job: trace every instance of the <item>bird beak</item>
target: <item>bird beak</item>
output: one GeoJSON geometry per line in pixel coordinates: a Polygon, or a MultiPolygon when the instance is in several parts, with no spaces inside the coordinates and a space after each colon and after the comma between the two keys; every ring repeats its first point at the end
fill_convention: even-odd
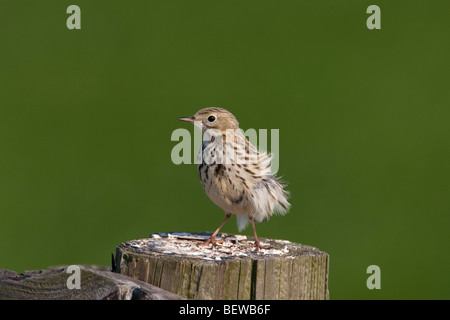
{"type": "Polygon", "coordinates": [[[191,117],[182,117],[178,119],[182,121],[194,123],[195,122],[195,118],[193,116],[191,117]]]}

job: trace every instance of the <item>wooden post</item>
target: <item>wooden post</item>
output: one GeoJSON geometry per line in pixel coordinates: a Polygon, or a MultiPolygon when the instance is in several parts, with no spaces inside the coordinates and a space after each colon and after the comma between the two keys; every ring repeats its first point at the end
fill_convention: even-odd
{"type": "Polygon", "coordinates": [[[328,254],[313,247],[290,242],[285,240],[260,239],[262,249],[257,252],[253,246],[253,242],[245,236],[220,234],[216,238],[217,242],[215,246],[204,246],[203,242],[209,237],[211,233],[157,233],[146,239],[128,241],[116,247],[116,272],[135,278],[189,299],[229,299],[246,300],[329,299],[328,284],[328,274],[329,258],[328,254]]]}
{"type": "Polygon", "coordinates": [[[55,267],[50,267],[44,270],[40,270],[26,271],[20,274],[6,269],[0,269],[0,300],[95,300],[177,300],[183,298],[174,294],[143,282],[115,273],[109,271],[107,267],[93,266],[80,266],[80,287],[78,288],[69,288],[67,284],[68,278],[72,274],[67,272],[67,266],[55,267]]]}

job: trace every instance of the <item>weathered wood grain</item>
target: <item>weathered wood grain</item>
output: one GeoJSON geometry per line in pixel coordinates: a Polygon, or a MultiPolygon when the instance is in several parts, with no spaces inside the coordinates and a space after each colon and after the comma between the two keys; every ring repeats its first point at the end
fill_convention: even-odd
{"type": "Polygon", "coordinates": [[[69,289],[67,286],[67,280],[71,273],[67,273],[67,267],[51,267],[44,270],[36,271],[26,271],[20,274],[10,270],[0,269],[0,300],[163,300],[182,299],[181,297],[144,282],[112,272],[108,271],[106,267],[94,267],[80,266],[81,276],[80,289],[69,289]]]}
{"type": "Polygon", "coordinates": [[[206,247],[201,244],[209,237],[210,233],[157,233],[146,239],[134,240],[123,243],[116,248],[116,258],[117,272],[143,281],[189,299],[231,299],[248,300],[329,299],[328,283],[329,259],[328,254],[313,247],[282,240],[260,239],[262,249],[258,251],[252,246],[253,242],[244,236],[221,234],[217,237],[217,245],[206,247]]]}

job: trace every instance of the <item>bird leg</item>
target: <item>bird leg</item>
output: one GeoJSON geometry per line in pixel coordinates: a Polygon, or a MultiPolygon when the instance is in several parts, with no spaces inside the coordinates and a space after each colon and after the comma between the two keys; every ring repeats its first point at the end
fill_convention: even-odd
{"type": "Polygon", "coordinates": [[[249,217],[249,219],[251,223],[254,233],[255,240],[254,245],[256,247],[256,251],[257,251],[262,248],[261,247],[260,243],[258,239],[256,231],[253,217],[249,217]]]}
{"type": "Polygon", "coordinates": [[[231,216],[231,214],[230,213],[226,213],[226,217],[217,229],[205,243],[204,241],[204,245],[208,245],[210,243],[214,245],[215,241],[215,237],[219,232],[222,227],[223,227],[226,222],[231,216]]]}

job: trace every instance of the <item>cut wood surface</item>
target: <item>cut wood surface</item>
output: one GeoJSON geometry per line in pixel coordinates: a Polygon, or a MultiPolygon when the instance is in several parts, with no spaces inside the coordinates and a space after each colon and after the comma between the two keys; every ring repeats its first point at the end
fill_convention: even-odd
{"type": "Polygon", "coordinates": [[[329,299],[328,282],[328,273],[329,257],[327,253],[313,247],[284,240],[268,239],[260,238],[262,249],[258,251],[253,246],[253,241],[245,236],[220,233],[216,238],[217,242],[215,246],[203,246],[204,242],[212,233],[197,233],[177,232],[175,233],[156,233],[145,239],[127,241],[116,248],[116,271],[120,273],[143,281],[189,299],[223,299],[256,300],[265,299],[269,300],[288,299],[329,299]]]}
{"type": "Polygon", "coordinates": [[[7,300],[108,300],[163,300],[182,299],[181,297],[141,281],[109,271],[107,267],[89,266],[80,266],[80,289],[69,289],[67,285],[67,280],[73,273],[67,273],[67,267],[51,267],[44,270],[27,271],[19,274],[13,271],[4,269],[0,269],[0,299],[7,300]]]}

